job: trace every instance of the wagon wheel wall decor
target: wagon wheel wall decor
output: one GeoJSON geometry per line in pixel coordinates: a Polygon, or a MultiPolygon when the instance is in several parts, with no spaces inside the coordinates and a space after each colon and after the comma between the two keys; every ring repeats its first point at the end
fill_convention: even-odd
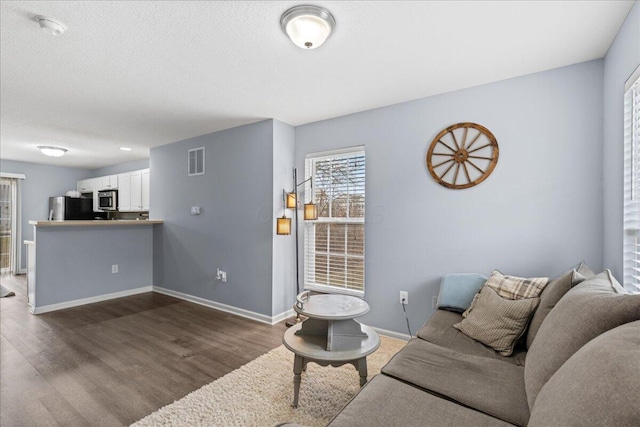
{"type": "Polygon", "coordinates": [[[428,169],[433,178],[440,184],[450,189],[463,189],[472,187],[484,181],[492,172],[497,164],[499,153],[497,141],[493,134],[485,127],[474,123],[466,122],[456,124],[443,129],[434,139],[429,148],[426,159],[428,169]]]}

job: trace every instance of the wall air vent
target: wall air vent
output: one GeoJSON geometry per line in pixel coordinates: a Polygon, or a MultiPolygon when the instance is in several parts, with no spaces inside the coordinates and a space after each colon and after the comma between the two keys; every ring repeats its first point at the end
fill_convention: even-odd
{"type": "Polygon", "coordinates": [[[203,175],[205,174],[205,147],[196,148],[188,150],[188,176],[203,175]]]}

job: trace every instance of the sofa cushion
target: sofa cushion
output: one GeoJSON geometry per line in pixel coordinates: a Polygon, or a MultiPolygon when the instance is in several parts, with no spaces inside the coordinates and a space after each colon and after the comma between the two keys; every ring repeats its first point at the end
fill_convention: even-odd
{"type": "Polygon", "coordinates": [[[531,317],[539,304],[540,298],[530,298],[515,300],[506,299],[499,296],[494,289],[488,286],[484,286],[480,293],[470,314],[459,323],[452,326],[472,338],[490,347],[503,356],[510,356],[517,341],[524,333],[531,317]]]}
{"type": "Polygon", "coordinates": [[[572,426],[636,426],[640,424],[640,407],[637,402],[640,395],[640,320],[620,326],[597,337],[578,350],[548,381],[541,390],[533,406],[529,426],[537,427],[553,425],[572,426]]]}
{"type": "Polygon", "coordinates": [[[571,272],[571,270],[575,270],[582,276],[588,279],[596,275],[595,274],[587,265],[584,260],[580,261],[580,262],[570,269],[562,274],[561,276],[567,273],[571,272]]]}
{"type": "Polygon", "coordinates": [[[526,352],[523,347],[516,346],[513,353],[510,357],[501,356],[496,351],[473,339],[453,327],[453,325],[460,322],[463,318],[459,313],[455,313],[443,310],[437,310],[417,333],[419,338],[444,347],[466,354],[485,357],[500,360],[524,367],[526,352]]]}
{"type": "Polygon", "coordinates": [[[640,320],[640,295],[623,294],[624,290],[617,282],[609,270],[607,270],[575,286],[556,304],[542,324],[527,356],[525,368],[525,381],[529,407],[532,408],[538,394],[547,381],[575,352],[592,339],[607,331],[625,323],[640,320]]]}
{"type": "Polygon", "coordinates": [[[519,366],[490,358],[468,355],[433,344],[420,339],[413,339],[398,353],[390,361],[382,370],[384,374],[406,382],[479,411],[516,425],[525,425],[529,417],[529,412],[524,385],[524,368],[519,366]]]}
{"type": "MultiPolygon", "coordinates": [[[[499,270],[494,270],[483,287],[491,287],[500,297],[511,300],[518,300],[522,299],[535,298],[539,297],[548,282],[548,277],[532,278],[526,278],[504,275],[499,270]]],[[[472,310],[480,294],[476,294],[469,308],[463,312],[463,317],[467,317],[472,310]]]]}
{"type": "Polygon", "coordinates": [[[398,426],[415,427],[434,426],[487,426],[506,427],[512,425],[477,411],[459,405],[450,401],[428,393],[392,378],[382,375],[377,375],[367,383],[349,404],[329,423],[328,427],[347,427],[398,426]]]}
{"type": "Polygon", "coordinates": [[[440,287],[437,302],[437,308],[451,311],[462,312],[469,308],[474,297],[487,280],[485,276],[479,274],[469,273],[460,273],[458,274],[450,274],[444,275],[441,279],[440,287]]]}
{"type": "Polygon", "coordinates": [[[530,323],[526,338],[526,347],[530,348],[543,321],[551,310],[557,303],[572,287],[585,280],[587,278],[575,270],[571,270],[560,277],[549,282],[543,291],[540,296],[540,303],[533,316],[530,323]]]}

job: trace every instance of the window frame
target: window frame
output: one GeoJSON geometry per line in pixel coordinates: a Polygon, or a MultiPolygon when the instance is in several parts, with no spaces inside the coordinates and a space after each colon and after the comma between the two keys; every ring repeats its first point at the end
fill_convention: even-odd
{"type": "Polygon", "coordinates": [[[640,65],[631,75],[625,84],[623,103],[624,103],[623,129],[624,141],[623,150],[624,154],[623,179],[623,245],[622,250],[623,272],[623,287],[633,293],[640,293],[640,188],[639,184],[640,176],[640,65]]]}
{"type": "MultiPolygon", "coordinates": [[[[362,273],[362,290],[352,289],[323,283],[309,282],[310,272],[308,247],[315,247],[315,236],[316,224],[362,224],[366,236],[366,154],[364,145],[340,149],[306,154],[305,159],[305,179],[313,178],[305,184],[305,194],[312,194],[312,200],[315,204],[315,193],[311,188],[316,179],[314,162],[342,158],[363,156],[365,160],[364,185],[364,216],[352,218],[346,217],[319,217],[318,219],[305,221],[305,230],[303,248],[303,263],[304,267],[303,284],[304,289],[319,292],[349,295],[364,298],[366,286],[366,237],[362,245],[362,260],[363,264],[362,273]]],[[[344,259],[354,256],[348,254],[345,247],[344,259]]],[[[330,257],[329,241],[327,241],[327,257],[330,257]]],[[[349,271],[345,268],[345,274],[349,271]]]]}

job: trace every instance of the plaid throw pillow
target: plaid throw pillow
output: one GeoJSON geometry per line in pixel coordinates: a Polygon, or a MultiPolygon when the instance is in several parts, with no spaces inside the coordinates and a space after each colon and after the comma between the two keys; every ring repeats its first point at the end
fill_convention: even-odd
{"type": "MultiPolygon", "coordinates": [[[[487,281],[483,286],[487,286],[493,289],[500,297],[511,300],[516,300],[534,298],[538,298],[549,281],[547,277],[535,278],[524,278],[504,275],[499,270],[494,270],[487,281]]],[[[478,297],[479,292],[474,298],[469,308],[461,315],[466,318],[473,309],[478,297]]]]}
{"type": "Polygon", "coordinates": [[[548,282],[548,277],[534,278],[525,278],[503,275],[499,270],[494,270],[485,284],[493,289],[502,297],[507,299],[514,300],[539,297],[548,282]]]}

